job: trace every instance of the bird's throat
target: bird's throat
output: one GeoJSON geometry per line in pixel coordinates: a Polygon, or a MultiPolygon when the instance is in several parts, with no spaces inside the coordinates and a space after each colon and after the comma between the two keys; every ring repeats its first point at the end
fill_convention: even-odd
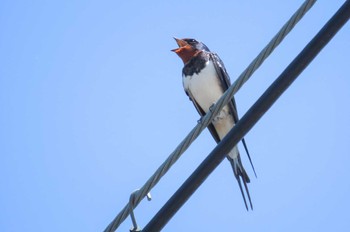
{"type": "Polygon", "coordinates": [[[193,47],[188,46],[184,46],[174,50],[174,51],[182,60],[184,64],[188,63],[192,58],[197,56],[198,54],[202,52],[202,51],[191,48],[193,47]]]}

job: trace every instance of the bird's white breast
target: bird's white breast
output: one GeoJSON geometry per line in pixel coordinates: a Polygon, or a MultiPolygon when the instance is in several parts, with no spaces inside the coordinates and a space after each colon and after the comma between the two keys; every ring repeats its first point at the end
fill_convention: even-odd
{"type": "MultiPolygon", "coordinates": [[[[224,91],[223,90],[220,81],[218,77],[213,63],[209,60],[206,64],[205,68],[201,70],[198,74],[195,73],[191,76],[183,76],[183,86],[185,90],[196,103],[198,105],[207,113],[209,109],[222,95],[224,91]]],[[[234,125],[234,121],[232,116],[229,112],[229,107],[225,106],[219,114],[213,119],[213,124],[216,129],[221,140],[234,125]]]]}
{"type": "Polygon", "coordinates": [[[183,86],[185,90],[189,93],[205,112],[208,112],[210,106],[214,104],[220,97],[223,93],[215,68],[212,62],[209,60],[206,64],[205,68],[201,70],[198,74],[195,73],[191,76],[183,76],[183,86]]]}

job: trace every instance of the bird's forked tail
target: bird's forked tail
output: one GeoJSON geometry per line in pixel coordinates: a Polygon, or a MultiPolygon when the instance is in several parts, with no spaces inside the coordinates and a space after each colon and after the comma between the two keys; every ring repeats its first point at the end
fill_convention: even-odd
{"type": "Polygon", "coordinates": [[[247,183],[250,183],[250,180],[242,164],[239,152],[238,151],[237,147],[234,147],[231,152],[227,155],[227,158],[230,162],[233,169],[234,174],[237,180],[242,196],[247,210],[249,210],[245,195],[248,195],[247,196],[250,204],[250,208],[253,209],[253,207],[251,199],[247,185],[247,183]],[[245,194],[242,185],[242,181],[244,186],[245,192],[245,194]]]}

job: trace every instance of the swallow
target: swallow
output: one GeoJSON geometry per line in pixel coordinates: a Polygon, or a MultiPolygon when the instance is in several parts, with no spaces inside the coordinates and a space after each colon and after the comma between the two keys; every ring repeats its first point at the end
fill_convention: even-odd
{"type": "MultiPolygon", "coordinates": [[[[184,64],[182,71],[182,81],[185,92],[194,105],[201,117],[203,117],[223,94],[231,84],[229,76],[223,63],[217,54],[211,52],[205,44],[194,39],[188,38],[181,39],[175,38],[178,48],[171,50],[180,57],[184,64]]],[[[235,101],[233,97],[232,99],[213,120],[208,126],[210,132],[216,142],[219,143],[238,121],[238,116],[235,101]]],[[[253,209],[252,203],[247,184],[250,183],[249,177],[243,166],[238,148],[235,146],[226,156],[230,163],[233,169],[234,175],[237,181],[247,210],[248,208],[246,194],[249,200],[250,208],[253,209]],[[242,182],[244,186],[243,191],[242,182]]],[[[256,176],[255,170],[244,138],[243,137],[242,142],[255,175],[256,176]]]]}

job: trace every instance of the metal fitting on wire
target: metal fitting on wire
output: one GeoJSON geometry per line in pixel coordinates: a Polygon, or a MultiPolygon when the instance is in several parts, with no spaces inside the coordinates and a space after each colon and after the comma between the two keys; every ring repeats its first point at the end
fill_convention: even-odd
{"type": "MultiPolygon", "coordinates": [[[[138,189],[134,191],[133,191],[130,196],[129,201],[130,216],[133,224],[133,226],[130,230],[130,232],[140,232],[141,230],[141,229],[137,224],[133,209],[134,209],[136,200],[136,194],[138,193],[139,189],[138,189]]],[[[151,195],[149,192],[146,196],[148,201],[151,201],[151,195]]]]}

